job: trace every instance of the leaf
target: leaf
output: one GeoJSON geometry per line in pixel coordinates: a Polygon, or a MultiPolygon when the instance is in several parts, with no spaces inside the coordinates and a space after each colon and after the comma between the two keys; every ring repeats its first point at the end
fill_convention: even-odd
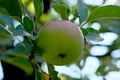
{"type": "Polygon", "coordinates": [[[87,29],[81,28],[83,34],[85,37],[88,33],[87,29]]]}
{"type": "Polygon", "coordinates": [[[101,65],[98,69],[98,71],[97,69],[98,74],[106,75],[108,72],[113,71],[118,71],[120,69],[116,67],[116,65],[111,61],[114,61],[114,59],[109,56],[101,56],[103,57],[99,57],[100,62],[101,60],[101,65]]]}
{"type": "Polygon", "coordinates": [[[49,76],[49,75],[42,71],[41,74],[41,79],[39,80],[51,80],[49,76]]]}
{"type": "Polygon", "coordinates": [[[4,27],[0,25],[0,34],[2,37],[2,34],[4,37],[11,37],[9,35],[11,34],[4,28],[2,28],[4,27]],[[4,36],[4,35],[8,35],[6,36],[4,36]]]}
{"type": "Polygon", "coordinates": [[[30,61],[28,61],[27,57],[24,57],[26,56],[20,53],[13,53],[15,54],[11,53],[5,53],[7,54],[3,53],[5,54],[1,54],[0,60],[1,60],[8,63],[13,65],[21,69],[26,72],[26,73],[30,75],[31,74],[32,74],[33,70],[32,63],[31,65],[30,61]]]}
{"type": "Polygon", "coordinates": [[[67,0],[53,0],[53,3],[60,4],[66,4],[68,7],[69,4],[67,0]]]}
{"type": "Polygon", "coordinates": [[[37,20],[38,19],[39,19],[41,15],[43,12],[44,7],[43,2],[43,0],[33,0],[35,11],[37,20]]]}
{"type": "Polygon", "coordinates": [[[33,29],[33,24],[32,20],[31,20],[26,16],[23,18],[23,22],[24,28],[27,32],[31,33],[33,29]]]}
{"type": "Polygon", "coordinates": [[[40,69],[35,69],[35,77],[36,79],[34,80],[50,80],[50,79],[49,75],[44,72],[39,70],[40,69]]]}
{"type": "MultiPolygon", "coordinates": [[[[4,40],[4,38],[11,38],[11,36],[9,32],[1,26],[0,27],[0,39],[2,39],[4,40]]],[[[1,40],[1,41],[2,41],[3,40],[1,40]]]]}
{"type": "MultiPolygon", "coordinates": [[[[3,23],[2,25],[6,25],[6,23],[9,27],[13,26],[13,18],[10,16],[5,15],[1,14],[0,15],[0,21],[4,22],[3,23]]],[[[0,24],[1,24],[1,23],[0,22],[0,24]]]]}
{"type": "Polygon", "coordinates": [[[53,65],[47,63],[49,73],[51,80],[61,80],[59,79],[61,78],[57,77],[58,73],[57,70],[56,72],[53,65]]]}
{"type": "Polygon", "coordinates": [[[0,7],[0,13],[4,14],[9,15],[9,14],[5,8],[0,7]]]}
{"type": "Polygon", "coordinates": [[[111,18],[116,19],[114,18],[119,19],[120,19],[120,13],[119,15],[120,11],[120,6],[112,5],[107,5],[109,6],[105,6],[99,7],[93,10],[89,16],[87,20],[87,22],[93,21],[98,19],[111,18]]]}
{"type": "Polygon", "coordinates": [[[14,53],[21,52],[19,53],[24,53],[28,55],[30,55],[30,53],[32,50],[32,46],[26,38],[24,38],[24,41],[18,43],[11,51],[14,53]],[[23,46],[23,44],[24,44],[24,45],[23,46]]]}
{"type": "Polygon", "coordinates": [[[24,28],[23,30],[22,25],[18,25],[13,31],[13,35],[15,36],[19,35],[23,35],[24,33],[24,28]]]}
{"type": "Polygon", "coordinates": [[[34,80],[41,80],[41,72],[37,69],[35,69],[35,77],[36,79],[34,80]]]}
{"type": "MultiPolygon", "coordinates": [[[[1,47],[1,49],[2,49],[2,46],[4,49],[5,47],[12,46],[13,45],[13,40],[11,34],[4,27],[0,25],[0,47],[1,47]]],[[[2,50],[1,51],[2,51],[2,50]]]]}
{"type": "Polygon", "coordinates": [[[83,79],[77,78],[72,78],[72,77],[65,74],[62,74],[61,76],[60,74],[61,80],[81,80],[83,79]]]}
{"type": "MultiPolygon", "coordinates": [[[[18,17],[19,19],[22,19],[22,12],[20,7],[19,0],[0,0],[0,7],[1,7],[1,9],[0,10],[2,10],[2,13],[5,12],[6,15],[6,11],[9,13],[9,15],[14,16],[14,17],[18,17]],[[6,9],[6,11],[4,10],[2,8],[6,9]]],[[[1,12],[1,11],[0,12],[1,12]]]]}
{"type": "Polygon", "coordinates": [[[96,21],[100,24],[102,29],[100,29],[100,32],[107,32],[111,31],[117,33],[119,33],[120,31],[120,18],[119,20],[117,19],[105,19],[103,20],[98,20],[96,21]]]}
{"type": "Polygon", "coordinates": [[[78,4],[78,13],[80,17],[79,16],[79,20],[80,24],[86,20],[87,20],[88,14],[88,9],[87,8],[83,2],[83,0],[77,0],[78,4]]]}
{"type": "Polygon", "coordinates": [[[92,28],[87,28],[88,34],[86,36],[87,39],[95,41],[102,41],[105,40],[101,37],[100,36],[98,31],[92,28]]]}
{"type": "Polygon", "coordinates": [[[79,17],[78,10],[79,9],[75,9],[73,15],[74,13],[74,17],[69,21],[73,22],[79,17]]]}
{"type": "Polygon", "coordinates": [[[66,2],[64,1],[65,2],[61,1],[58,0],[53,2],[53,6],[55,10],[59,15],[60,13],[60,15],[63,20],[68,20],[69,15],[70,13],[70,9],[66,2]],[[57,1],[58,1],[58,2],[57,3],[57,1]]]}
{"type": "Polygon", "coordinates": [[[34,54],[37,55],[42,55],[44,52],[44,50],[40,48],[36,43],[32,48],[34,50],[34,54]]]}

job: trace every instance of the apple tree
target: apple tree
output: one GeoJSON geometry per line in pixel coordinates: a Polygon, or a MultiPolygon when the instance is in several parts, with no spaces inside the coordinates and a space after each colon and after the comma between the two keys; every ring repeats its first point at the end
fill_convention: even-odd
{"type": "MultiPolygon", "coordinates": [[[[0,59],[2,64],[4,75],[4,80],[89,80],[89,77],[87,75],[79,78],[73,78],[64,74],[60,74],[55,68],[55,66],[65,66],[76,65],[80,70],[85,67],[86,59],[89,56],[95,57],[100,61],[100,65],[97,69],[95,73],[98,76],[102,76],[103,79],[107,79],[104,77],[111,71],[119,71],[120,67],[115,64],[120,60],[120,55],[117,55],[120,51],[120,22],[119,24],[120,18],[120,9],[119,5],[104,5],[106,0],[100,5],[95,5],[95,6],[84,3],[84,0],[75,0],[77,3],[73,5],[70,4],[69,0],[0,0],[0,59]],[[100,42],[104,41],[104,37],[101,36],[101,34],[105,34],[107,33],[113,33],[117,35],[117,37],[112,43],[108,45],[104,44],[100,44],[100,42]],[[101,55],[99,54],[90,53],[92,48],[97,46],[99,48],[93,52],[105,52],[98,49],[102,46],[107,47],[108,51],[101,55]],[[97,23],[100,25],[99,29],[91,26],[95,23],[97,23]],[[45,71],[43,64],[46,64],[48,72],[45,71]],[[119,52],[113,53],[118,50],[119,52]],[[79,63],[83,63],[82,65],[79,63]],[[64,79],[62,78],[64,75],[64,79]]],[[[105,37],[110,37],[111,35],[107,36],[105,37]]],[[[78,74],[81,75],[83,74],[78,74]]]]}

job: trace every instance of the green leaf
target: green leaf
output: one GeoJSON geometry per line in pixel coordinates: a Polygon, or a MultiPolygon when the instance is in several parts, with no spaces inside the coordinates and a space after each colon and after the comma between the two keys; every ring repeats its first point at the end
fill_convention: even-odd
{"type": "Polygon", "coordinates": [[[35,77],[36,79],[34,80],[41,80],[41,72],[37,69],[35,69],[35,77]]]}
{"type": "MultiPolygon", "coordinates": [[[[19,19],[22,19],[22,12],[20,7],[19,0],[0,0],[0,7],[6,9],[6,11],[2,9],[0,9],[0,10],[2,10],[2,13],[3,13],[3,11],[5,12],[6,15],[6,11],[9,13],[9,15],[14,16],[14,17],[18,17],[19,19]]],[[[1,11],[0,12],[1,12],[1,11]]]]}
{"type": "Polygon", "coordinates": [[[42,71],[41,74],[41,79],[39,80],[51,80],[49,76],[49,75],[42,71]]]}
{"type": "MultiPolygon", "coordinates": [[[[9,27],[13,26],[13,18],[10,16],[5,15],[1,14],[0,15],[0,21],[4,22],[3,23],[2,25],[6,25],[6,23],[9,27]]],[[[1,24],[1,23],[0,22],[0,24],[1,24]]]]}
{"type": "Polygon", "coordinates": [[[105,40],[101,37],[100,36],[98,31],[92,28],[87,28],[88,34],[86,36],[87,39],[95,41],[102,41],[105,40]]]}
{"type": "Polygon", "coordinates": [[[5,8],[0,7],[0,13],[4,14],[9,15],[9,14],[5,8]]]}
{"type": "Polygon", "coordinates": [[[0,45],[2,46],[3,44],[3,46],[7,45],[11,45],[11,41],[12,39],[11,34],[8,34],[10,33],[1,26],[0,27],[0,45]]]}
{"type": "Polygon", "coordinates": [[[23,30],[22,25],[18,25],[13,31],[13,35],[15,36],[19,35],[23,35],[24,33],[24,28],[23,30]]]}
{"type": "Polygon", "coordinates": [[[19,43],[11,50],[13,53],[17,53],[18,52],[23,53],[29,55],[30,55],[30,53],[32,50],[32,46],[26,38],[23,39],[25,40],[19,43]],[[23,44],[24,44],[24,45],[23,46],[23,44]]]}
{"type": "Polygon", "coordinates": [[[34,50],[34,54],[37,55],[42,55],[44,52],[44,50],[40,48],[37,44],[35,44],[32,49],[34,50]]]}
{"type": "Polygon", "coordinates": [[[87,29],[81,28],[83,34],[85,37],[88,33],[87,29]]]}
{"type": "Polygon", "coordinates": [[[44,72],[39,70],[40,69],[35,69],[35,77],[36,79],[34,80],[50,80],[50,79],[49,75],[44,72]]]}
{"type": "Polygon", "coordinates": [[[69,4],[67,0],[53,0],[53,3],[60,4],[66,4],[68,7],[69,4]]]}
{"type": "Polygon", "coordinates": [[[5,38],[6,37],[10,37],[10,33],[2,26],[0,24],[0,34],[2,37],[2,34],[5,38]],[[6,36],[4,36],[4,35],[8,35],[6,36]]]}
{"type": "Polygon", "coordinates": [[[75,9],[73,15],[74,13],[74,17],[69,21],[73,22],[79,17],[78,10],[79,9],[75,9]]]}
{"type": "Polygon", "coordinates": [[[26,15],[23,19],[24,28],[27,32],[31,33],[33,29],[33,24],[32,20],[30,20],[26,15]]]}
{"type": "Polygon", "coordinates": [[[62,2],[61,0],[61,2],[58,0],[56,1],[54,1],[53,6],[55,10],[59,15],[60,13],[61,18],[64,20],[68,20],[68,18],[70,14],[70,9],[66,2],[62,2]],[[57,2],[58,1],[60,2],[57,2]]]}
{"type": "Polygon", "coordinates": [[[61,76],[60,74],[61,80],[81,80],[83,79],[77,78],[72,78],[72,77],[65,74],[62,74],[61,76]]]}
{"type": "MultiPolygon", "coordinates": [[[[1,49],[2,49],[2,47],[4,48],[4,47],[12,46],[13,45],[13,39],[10,33],[6,29],[4,29],[4,27],[0,25],[0,47],[1,47],[1,49]]],[[[2,50],[1,50],[2,51],[2,50]]],[[[4,51],[4,50],[3,51],[4,51]]]]}
{"type": "Polygon", "coordinates": [[[57,70],[56,72],[53,65],[47,63],[49,73],[51,80],[61,80],[59,79],[61,78],[57,77],[58,73],[57,70]]]}
{"type": "Polygon", "coordinates": [[[86,20],[87,20],[88,14],[88,10],[84,3],[83,4],[83,0],[78,0],[78,13],[80,17],[79,16],[79,20],[80,24],[86,20]]]}
{"type": "Polygon", "coordinates": [[[111,31],[117,33],[119,33],[120,31],[120,18],[119,20],[117,19],[105,19],[103,20],[97,20],[97,21],[101,26],[100,32],[107,32],[111,31]]]}
{"type": "Polygon", "coordinates": [[[119,15],[120,11],[120,6],[110,5],[106,6],[99,7],[93,10],[89,16],[87,20],[87,22],[88,22],[100,19],[111,18],[116,19],[114,18],[119,19],[120,19],[120,13],[119,15]]]}
{"type": "Polygon", "coordinates": [[[24,71],[28,74],[30,74],[28,75],[32,74],[33,70],[32,64],[30,62],[27,58],[28,57],[24,57],[26,56],[20,53],[14,53],[16,54],[10,53],[6,53],[8,54],[1,54],[0,60],[1,60],[8,63],[13,65],[16,66],[24,71]]]}
{"type": "Polygon", "coordinates": [[[37,20],[38,19],[39,19],[41,15],[43,12],[44,7],[43,2],[43,0],[33,0],[35,11],[37,20]]]}
{"type": "MultiPolygon", "coordinates": [[[[100,62],[101,60],[101,65],[98,69],[97,72],[102,75],[106,75],[108,72],[113,71],[119,71],[119,68],[115,67],[117,66],[111,61],[114,61],[114,59],[109,56],[101,56],[103,57],[99,57],[100,62]],[[106,68],[107,68],[107,69],[106,70],[106,68]]],[[[119,60],[119,59],[118,58],[118,60],[119,60]]]]}

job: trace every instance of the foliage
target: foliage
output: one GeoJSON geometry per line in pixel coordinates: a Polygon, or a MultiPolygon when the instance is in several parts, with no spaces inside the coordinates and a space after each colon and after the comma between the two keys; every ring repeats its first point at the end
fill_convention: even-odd
{"type": "MultiPolygon", "coordinates": [[[[48,73],[44,72],[41,68],[42,66],[37,63],[41,63],[41,64],[45,62],[41,57],[37,58],[34,58],[39,56],[41,55],[37,55],[43,51],[36,46],[36,41],[37,33],[40,27],[45,23],[49,21],[60,19],[64,20],[68,20],[74,23],[76,23],[76,21],[79,17],[78,23],[77,23],[80,27],[84,35],[86,41],[85,42],[85,48],[83,52],[84,57],[83,57],[79,60],[84,59],[84,60],[89,56],[93,56],[90,54],[90,48],[94,46],[99,45],[97,44],[92,45],[89,41],[95,41],[97,42],[105,40],[100,36],[100,33],[110,32],[115,33],[119,36],[118,37],[111,45],[104,45],[109,48],[109,50],[105,55],[99,56],[94,56],[96,57],[100,60],[101,64],[96,73],[97,74],[104,76],[110,71],[114,71],[119,69],[112,63],[112,60],[119,60],[119,58],[115,59],[111,57],[111,52],[115,50],[120,48],[120,22],[119,24],[120,18],[120,6],[112,5],[104,6],[100,6],[94,7],[86,4],[81,0],[77,0],[78,5],[77,3],[75,6],[70,6],[68,2],[65,0],[55,0],[51,1],[50,5],[52,6],[48,11],[48,13],[43,13],[44,9],[44,5],[43,0],[15,0],[0,0],[0,60],[18,67],[23,70],[23,71],[29,75],[33,73],[33,72],[35,68],[36,80],[61,80],[58,76],[59,71],[58,73],[55,69],[54,66],[55,65],[47,64],[48,69],[48,73]],[[101,26],[100,30],[96,30],[90,26],[95,22],[96,22],[102,25],[101,26]],[[33,7],[35,11],[35,14],[32,14],[30,10],[28,8],[30,3],[33,3],[33,7]],[[105,69],[108,65],[110,68],[106,72],[105,69]],[[22,40],[16,37],[20,36],[24,38],[23,40],[22,40]],[[53,14],[52,10],[54,9],[55,10],[57,14],[53,14]],[[72,14],[73,16],[71,19],[69,18],[72,14]],[[16,40],[19,43],[14,44],[16,40]],[[87,25],[87,28],[83,26],[87,25]],[[91,45],[89,47],[88,43],[89,44],[91,45]],[[32,59],[30,58],[28,57],[32,57],[32,59]],[[32,65],[33,63],[34,67],[32,65]],[[48,19],[43,19],[46,18],[48,19]]],[[[63,76],[68,80],[77,80],[65,75],[60,76],[63,77],[63,76]]],[[[79,65],[79,68],[81,69],[84,67],[79,65]]],[[[82,79],[87,80],[87,76],[82,79]]],[[[80,62],[82,61],[77,61],[80,62]]]]}

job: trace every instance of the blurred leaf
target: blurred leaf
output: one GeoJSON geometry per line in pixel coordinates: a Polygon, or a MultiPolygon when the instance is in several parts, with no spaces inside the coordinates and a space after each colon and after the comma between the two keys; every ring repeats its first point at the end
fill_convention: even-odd
{"type": "Polygon", "coordinates": [[[29,55],[32,50],[32,46],[27,39],[23,39],[25,40],[21,42],[16,45],[11,51],[11,52],[18,53],[16,52],[24,53],[28,55],[29,55]]]}
{"type": "MultiPolygon", "coordinates": [[[[51,80],[49,76],[49,75],[42,71],[41,74],[41,79],[39,80],[51,80]]],[[[56,79],[55,78],[55,80],[56,80],[56,79]]]]}
{"type": "Polygon", "coordinates": [[[99,60],[100,60],[102,65],[101,65],[97,71],[97,73],[100,73],[101,75],[105,75],[109,72],[112,71],[116,71],[120,70],[116,67],[117,66],[113,64],[112,61],[113,59],[109,56],[102,56],[104,57],[100,57],[99,60]]]}
{"type": "Polygon", "coordinates": [[[51,80],[61,80],[59,79],[61,78],[57,77],[58,73],[57,70],[56,72],[53,65],[47,63],[49,73],[51,80]]]}
{"type": "Polygon", "coordinates": [[[43,0],[33,0],[35,11],[37,20],[38,19],[39,19],[41,15],[43,12],[44,7],[43,2],[43,0]]]}
{"type": "Polygon", "coordinates": [[[0,25],[0,48],[3,48],[1,47],[5,48],[13,45],[13,38],[12,38],[10,33],[5,29],[3,29],[5,28],[0,25]]]}
{"type": "Polygon", "coordinates": [[[119,48],[120,48],[120,34],[118,34],[118,38],[116,39],[114,43],[111,47],[114,51],[116,47],[116,49],[119,48]]]}
{"type": "Polygon", "coordinates": [[[120,19],[111,19],[113,20],[109,19],[105,19],[103,20],[97,20],[98,24],[99,22],[101,26],[100,32],[112,32],[119,33],[120,31],[120,19]]]}
{"type": "Polygon", "coordinates": [[[19,35],[23,35],[24,33],[24,28],[23,30],[22,25],[18,25],[13,31],[13,35],[15,36],[19,35]]]}
{"type": "Polygon", "coordinates": [[[5,8],[0,7],[0,13],[4,14],[9,15],[9,14],[5,8]]]}
{"type": "Polygon", "coordinates": [[[43,54],[44,50],[40,48],[37,44],[35,44],[32,49],[34,50],[34,54],[36,55],[40,55],[39,56],[43,54]]]}
{"type": "Polygon", "coordinates": [[[35,75],[36,79],[34,80],[50,80],[50,79],[49,75],[44,72],[37,69],[35,71],[35,75]]]}
{"type": "Polygon", "coordinates": [[[70,77],[70,76],[63,74],[61,75],[60,76],[61,80],[81,80],[83,79],[78,79],[70,77]]]}
{"type": "MultiPolygon", "coordinates": [[[[6,9],[7,13],[8,11],[9,15],[16,17],[16,18],[19,17],[19,19],[22,19],[22,12],[20,7],[19,0],[0,0],[0,7],[6,9]]],[[[3,12],[4,11],[5,13],[3,14],[7,14],[6,13],[4,9],[3,11],[2,9],[2,14],[3,12]]],[[[0,10],[1,10],[1,9],[0,8],[0,10]]]]}
{"type": "Polygon", "coordinates": [[[79,17],[78,10],[79,9],[75,9],[73,15],[74,13],[74,16],[71,20],[71,22],[75,22],[73,21],[77,20],[75,19],[79,17]]]}
{"type": "Polygon", "coordinates": [[[6,26],[5,25],[4,21],[0,19],[0,25],[6,26]]]}
{"type": "Polygon", "coordinates": [[[28,74],[30,74],[28,75],[32,74],[33,70],[32,64],[30,62],[27,58],[28,57],[24,57],[26,56],[20,53],[16,53],[12,54],[13,53],[9,53],[7,54],[1,54],[0,60],[1,60],[8,63],[13,65],[16,66],[24,71],[28,74]]]}
{"type": "Polygon", "coordinates": [[[60,14],[61,18],[64,20],[68,20],[68,18],[70,13],[70,9],[66,2],[62,0],[63,1],[58,0],[54,0],[53,5],[54,8],[57,13],[60,14]],[[58,1],[58,2],[57,3],[57,1],[58,1]]]}
{"type": "Polygon", "coordinates": [[[27,32],[31,33],[33,29],[33,24],[32,20],[30,20],[26,15],[23,19],[24,28],[27,32]]]}
{"type": "Polygon", "coordinates": [[[0,27],[0,43],[1,43],[8,39],[12,38],[8,31],[6,30],[1,26],[0,27]]]}
{"type": "Polygon", "coordinates": [[[36,79],[34,80],[41,80],[41,72],[37,69],[35,69],[35,77],[36,79]]]}
{"type": "Polygon", "coordinates": [[[83,0],[77,0],[78,4],[78,8],[79,20],[80,24],[86,20],[87,20],[88,14],[88,10],[84,3],[83,4],[83,0]]]}
{"type": "MultiPolygon", "coordinates": [[[[0,21],[2,21],[4,26],[5,25],[7,24],[9,27],[13,26],[13,18],[10,16],[5,15],[1,14],[0,15],[0,21]]],[[[0,23],[1,25],[1,22],[0,23]]]]}
{"type": "Polygon", "coordinates": [[[5,37],[11,37],[9,32],[2,26],[0,24],[0,35],[5,37]],[[6,35],[7,36],[5,36],[5,35],[6,35]]]}
{"type": "Polygon", "coordinates": [[[60,4],[66,4],[68,7],[69,4],[67,0],[53,0],[53,3],[60,4]]]}
{"type": "Polygon", "coordinates": [[[102,75],[106,75],[107,73],[105,70],[106,65],[101,65],[96,72],[97,73],[102,75]]]}
{"type": "Polygon", "coordinates": [[[89,16],[87,20],[87,22],[88,22],[100,19],[111,18],[116,19],[114,18],[119,19],[120,19],[120,13],[119,15],[120,11],[120,6],[110,5],[106,6],[99,7],[93,10],[89,16]]]}
{"type": "Polygon", "coordinates": [[[42,16],[40,18],[42,24],[46,24],[44,23],[55,20],[59,18],[58,16],[54,15],[50,12],[49,13],[49,10],[47,14],[42,14],[42,16]]]}
{"type": "Polygon", "coordinates": [[[101,36],[100,38],[99,32],[96,30],[92,28],[87,28],[88,34],[86,36],[87,39],[95,41],[100,41],[104,40],[101,36]]]}
{"type": "Polygon", "coordinates": [[[87,29],[81,28],[83,34],[85,37],[88,33],[87,29]]]}

